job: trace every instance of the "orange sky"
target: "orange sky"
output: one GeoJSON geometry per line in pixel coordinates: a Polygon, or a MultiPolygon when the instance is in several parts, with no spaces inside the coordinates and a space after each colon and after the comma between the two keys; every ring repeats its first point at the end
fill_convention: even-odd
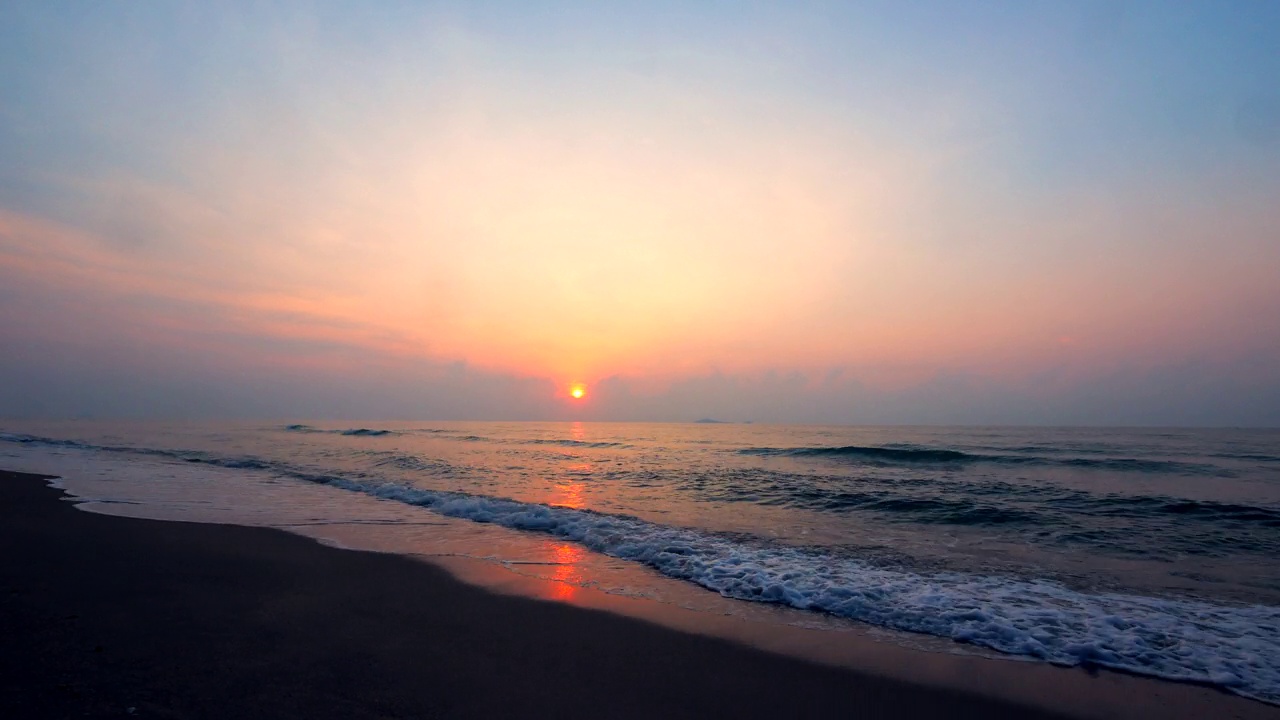
{"type": "MultiPolygon", "coordinates": [[[[377,366],[406,379],[462,364],[477,372],[545,384],[548,401],[566,397],[571,384],[625,379],[629,393],[652,397],[699,378],[736,377],[767,385],[769,373],[801,373],[811,388],[834,376],[877,392],[903,392],[956,372],[1018,388],[1047,373],[1081,383],[1109,374],[1209,362],[1223,379],[1280,347],[1277,143],[1242,132],[1182,142],[1134,63],[1081,56],[1069,41],[1053,38],[1035,53],[999,34],[982,53],[967,54],[910,23],[894,26],[902,51],[851,29],[842,45],[815,19],[710,34],[645,32],[606,48],[589,41],[591,18],[546,53],[540,38],[503,19],[429,13],[404,24],[369,13],[368,37],[347,34],[333,8],[315,16],[271,16],[252,29],[212,9],[206,19],[155,17],[175,38],[137,46],[139,28],[107,13],[92,36],[24,16],[13,20],[48,45],[47,55],[34,55],[0,121],[0,146],[19,160],[0,176],[0,278],[9,288],[2,317],[7,338],[91,352],[99,341],[203,353],[233,375],[236,367],[333,374],[377,366]],[[767,59],[747,52],[753,39],[778,50],[767,59]],[[206,25],[210,36],[191,47],[180,39],[206,25]],[[911,64],[932,52],[937,64],[911,64]],[[1148,123],[1136,135],[1128,117],[1148,123]]],[[[960,37],[981,37],[977,18],[960,17],[960,37]]],[[[1194,99],[1203,87],[1188,79],[1168,92],[1194,99]]],[[[1175,67],[1180,55],[1152,44],[1152,55],[1175,67]]],[[[1233,45],[1202,47],[1227,59],[1233,45]]]]}

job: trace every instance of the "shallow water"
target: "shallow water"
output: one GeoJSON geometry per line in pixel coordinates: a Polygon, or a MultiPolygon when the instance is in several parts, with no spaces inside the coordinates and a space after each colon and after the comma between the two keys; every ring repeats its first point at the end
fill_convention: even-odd
{"type": "Polygon", "coordinates": [[[339,542],[348,536],[402,550],[404,536],[417,538],[413,551],[489,558],[573,588],[583,586],[698,605],[700,595],[779,604],[811,612],[816,625],[831,617],[929,635],[1062,664],[1090,663],[1164,677],[1206,681],[1258,698],[1280,701],[1280,484],[1280,432],[1261,430],[1086,430],[1082,429],[781,427],[719,424],[473,423],[352,423],[187,425],[0,422],[0,463],[103,481],[79,487],[99,501],[136,503],[137,515],[283,526],[339,542]]]}

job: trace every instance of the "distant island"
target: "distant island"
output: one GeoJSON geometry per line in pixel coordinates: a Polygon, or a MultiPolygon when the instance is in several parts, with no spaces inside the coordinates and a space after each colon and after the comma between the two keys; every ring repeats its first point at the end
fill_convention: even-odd
{"type": "Polygon", "coordinates": [[[698,419],[699,420],[694,421],[695,423],[704,424],[732,424],[732,421],[726,421],[715,419],[708,418],[698,419]]]}

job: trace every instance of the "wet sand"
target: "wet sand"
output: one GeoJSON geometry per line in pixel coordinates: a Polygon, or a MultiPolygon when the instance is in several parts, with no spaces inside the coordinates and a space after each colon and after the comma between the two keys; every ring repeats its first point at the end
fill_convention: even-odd
{"type": "MultiPolygon", "coordinates": [[[[38,476],[0,472],[0,626],[0,717],[294,717],[327,718],[402,717],[695,717],[1021,718],[1082,717],[1077,706],[1059,712],[974,692],[798,659],[721,638],[680,631],[616,613],[490,592],[459,581],[444,570],[406,557],[335,549],[279,530],[124,518],[79,511],[38,476]]],[[[1200,688],[1120,678],[1128,702],[1158,715],[1188,716],[1177,691],[1161,697],[1132,697],[1153,687],[1186,689],[1217,717],[1278,717],[1278,709],[1200,688]]],[[[1123,706],[1102,704],[1090,717],[1129,717],[1123,706]]],[[[1081,672],[1040,667],[1051,676],[1089,681],[1081,672]]],[[[974,659],[998,674],[1001,666],[1029,665],[974,659]]]]}

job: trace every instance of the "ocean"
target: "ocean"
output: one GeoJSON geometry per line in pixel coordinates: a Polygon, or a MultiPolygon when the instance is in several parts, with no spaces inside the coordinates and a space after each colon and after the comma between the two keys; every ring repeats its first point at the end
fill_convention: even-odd
{"type": "Polygon", "coordinates": [[[906,638],[926,636],[965,648],[1064,665],[1085,665],[1210,685],[1280,704],[1280,430],[861,427],[812,427],[739,424],[507,423],[416,422],[187,424],[0,421],[0,468],[60,474],[62,486],[93,510],[134,516],[281,527],[339,545],[416,555],[470,557],[557,583],[568,597],[580,587],[744,616],[762,605],[789,607],[818,627],[834,622],[863,624],[906,638]]]}

